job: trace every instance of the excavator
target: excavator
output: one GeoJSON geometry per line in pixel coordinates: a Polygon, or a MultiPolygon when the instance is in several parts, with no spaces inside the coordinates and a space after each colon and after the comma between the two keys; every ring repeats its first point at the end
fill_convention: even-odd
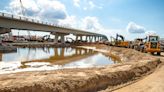
{"type": "Polygon", "coordinates": [[[111,36],[111,45],[114,46],[123,47],[127,47],[125,48],[129,47],[129,42],[127,40],[126,42],[124,36],[117,34],[116,33],[116,38],[115,38],[111,36]]]}

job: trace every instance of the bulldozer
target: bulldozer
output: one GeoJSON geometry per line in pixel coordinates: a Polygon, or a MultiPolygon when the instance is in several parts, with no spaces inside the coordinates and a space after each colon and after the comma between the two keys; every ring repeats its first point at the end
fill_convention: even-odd
{"type": "Polygon", "coordinates": [[[159,36],[155,35],[148,35],[144,40],[146,41],[142,44],[144,45],[140,45],[140,51],[148,53],[146,52],[150,52],[152,54],[157,53],[157,55],[160,55],[161,53],[160,43],[159,40],[159,36]]]}
{"type": "Polygon", "coordinates": [[[116,38],[115,38],[111,36],[111,44],[114,46],[123,47],[127,47],[125,48],[129,47],[129,42],[127,40],[126,42],[124,36],[117,34],[116,33],[116,38]]]}

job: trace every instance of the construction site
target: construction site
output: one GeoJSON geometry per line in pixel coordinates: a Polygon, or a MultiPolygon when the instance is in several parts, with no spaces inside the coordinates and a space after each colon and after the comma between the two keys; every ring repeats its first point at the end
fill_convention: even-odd
{"type": "MultiPolygon", "coordinates": [[[[8,13],[0,12],[0,92],[164,92],[164,48],[164,37],[155,33],[153,34],[147,34],[143,36],[139,36],[132,39],[127,39],[127,35],[125,35],[119,32],[111,36],[110,34],[103,34],[95,32],[83,30],[51,23],[46,22],[27,17],[26,13],[28,12],[24,6],[23,0],[18,0],[17,4],[21,11],[21,15],[22,16],[8,13]],[[20,34],[22,30],[26,34],[20,34]],[[41,34],[39,36],[39,32],[46,32],[41,34]],[[18,33],[14,34],[16,30],[18,33]]],[[[139,31],[144,28],[140,27],[139,31]]],[[[135,27],[138,28],[139,26],[135,27]]]]}

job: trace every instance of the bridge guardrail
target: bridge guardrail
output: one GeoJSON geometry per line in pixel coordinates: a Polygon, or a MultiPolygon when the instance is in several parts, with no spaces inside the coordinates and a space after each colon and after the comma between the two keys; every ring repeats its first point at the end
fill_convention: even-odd
{"type": "MultiPolygon", "coordinates": [[[[1,12],[0,11],[0,16],[9,18],[14,19],[26,21],[36,23],[47,25],[52,26],[64,28],[74,30],[83,31],[81,30],[72,28],[72,27],[65,26],[52,23],[38,20],[35,19],[22,16],[15,15],[7,13],[1,12]]],[[[82,30],[85,32],[87,31],[82,30]]]]}
{"type": "Polygon", "coordinates": [[[0,12],[0,16],[9,18],[21,20],[30,22],[39,23],[41,24],[54,26],[63,27],[56,24],[51,23],[38,20],[32,18],[28,18],[23,16],[19,16],[7,13],[0,12]]]}
{"type": "MultiPolygon", "coordinates": [[[[0,16],[9,18],[14,19],[26,21],[31,22],[42,24],[46,25],[59,27],[64,28],[72,29],[74,28],[69,27],[69,28],[65,26],[60,25],[48,22],[38,20],[31,18],[29,18],[22,16],[15,15],[7,13],[1,12],[0,11],[0,16]]],[[[76,29],[76,30],[77,30],[78,29],[76,29]]],[[[75,29],[74,29],[74,30],[75,30],[75,29]]]]}

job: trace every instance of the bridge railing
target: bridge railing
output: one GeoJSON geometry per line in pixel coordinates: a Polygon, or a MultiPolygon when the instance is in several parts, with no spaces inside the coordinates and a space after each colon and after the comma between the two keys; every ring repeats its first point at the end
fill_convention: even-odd
{"type": "Polygon", "coordinates": [[[27,17],[15,15],[7,13],[1,12],[0,11],[0,16],[9,18],[14,19],[26,21],[36,23],[47,25],[52,26],[60,27],[65,28],[69,28],[61,25],[60,25],[48,22],[42,21],[35,19],[27,17]]]}
{"type": "MultiPolygon", "coordinates": [[[[15,15],[7,13],[1,12],[0,13],[1,18],[2,17],[6,17],[7,18],[20,20],[25,21],[32,22],[33,23],[37,23],[45,25],[58,27],[63,28],[70,29],[71,30],[75,30],[87,32],[87,31],[76,29],[73,28],[69,26],[65,26],[52,23],[39,20],[36,19],[23,16],[15,15]]],[[[90,33],[91,33],[91,32],[90,31],[90,33]]]]}

